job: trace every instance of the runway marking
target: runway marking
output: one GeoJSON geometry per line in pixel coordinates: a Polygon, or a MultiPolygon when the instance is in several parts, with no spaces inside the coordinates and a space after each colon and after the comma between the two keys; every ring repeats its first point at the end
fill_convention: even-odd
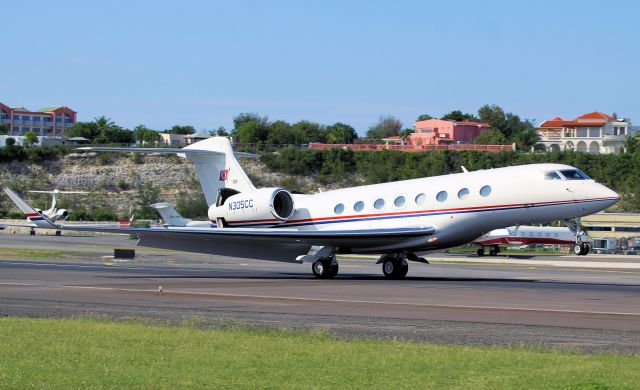
{"type": "MultiPolygon", "coordinates": [[[[163,295],[193,295],[217,297],[283,300],[288,300],[306,302],[317,302],[336,303],[361,304],[411,306],[441,308],[460,309],[503,310],[513,311],[579,314],[608,315],[627,316],[640,317],[640,313],[587,311],[573,310],[552,309],[512,307],[451,305],[403,302],[373,301],[318,298],[293,297],[243,294],[236,294],[190,291],[173,291],[165,289],[163,295]]],[[[89,286],[63,285],[47,285],[28,283],[16,283],[0,282],[0,285],[28,287],[43,287],[67,289],[97,290],[104,291],[129,292],[141,292],[157,294],[157,289],[138,289],[111,287],[89,286]]]]}

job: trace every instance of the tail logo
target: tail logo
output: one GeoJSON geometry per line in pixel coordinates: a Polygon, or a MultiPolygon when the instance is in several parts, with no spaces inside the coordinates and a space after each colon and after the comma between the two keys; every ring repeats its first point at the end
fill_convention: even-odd
{"type": "Polygon", "coordinates": [[[225,170],[221,170],[219,174],[219,181],[226,181],[228,177],[229,171],[229,169],[223,169],[225,170]]]}

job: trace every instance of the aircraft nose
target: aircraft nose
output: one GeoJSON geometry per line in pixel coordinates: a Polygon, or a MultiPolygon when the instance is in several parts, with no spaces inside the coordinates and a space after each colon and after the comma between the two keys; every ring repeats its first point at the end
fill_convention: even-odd
{"type": "Polygon", "coordinates": [[[600,185],[599,196],[601,198],[603,198],[609,201],[609,206],[610,206],[618,202],[621,198],[619,194],[607,187],[603,185],[600,185]]]}

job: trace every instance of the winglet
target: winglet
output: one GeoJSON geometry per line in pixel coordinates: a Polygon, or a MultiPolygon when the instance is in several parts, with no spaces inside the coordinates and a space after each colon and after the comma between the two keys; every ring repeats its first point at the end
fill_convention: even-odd
{"type": "Polygon", "coordinates": [[[16,205],[23,213],[29,222],[33,223],[36,227],[45,228],[58,228],[58,226],[53,223],[45,216],[38,212],[30,206],[23,200],[14,192],[8,188],[3,188],[4,191],[11,199],[16,205]]]}

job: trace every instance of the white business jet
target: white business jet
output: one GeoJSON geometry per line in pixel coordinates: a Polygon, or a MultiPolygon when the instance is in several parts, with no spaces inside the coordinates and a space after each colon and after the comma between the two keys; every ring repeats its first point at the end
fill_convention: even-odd
{"type": "Polygon", "coordinates": [[[565,219],[571,220],[603,210],[617,202],[620,196],[574,167],[557,164],[535,164],[492,169],[341,189],[308,195],[293,194],[282,188],[255,188],[237,161],[227,138],[214,137],[190,145],[182,149],[124,148],[80,148],[84,150],[173,153],[193,161],[209,206],[208,215],[213,227],[178,227],[128,228],[64,225],[68,230],[137,234],[141,246],[246,258],[298,263],[311,262],[313,274],[321,278],[335,277],[338,272],[337,254],[361,253],[382,254],[379,259],[384,275],[390,278],[401,278],[407,275],[409,261],[427,262],[415,253],[452,247],[467,243],[496,228],[565,219]]]}

